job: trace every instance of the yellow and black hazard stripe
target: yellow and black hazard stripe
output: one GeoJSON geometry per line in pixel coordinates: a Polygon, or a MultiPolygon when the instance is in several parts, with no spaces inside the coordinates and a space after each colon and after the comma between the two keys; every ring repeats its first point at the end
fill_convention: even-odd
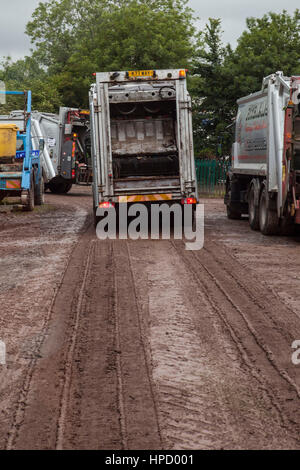
{"type": "Polygon", "coordinates": [[[163,201],[167,201],[172,200],[172,194],[150,194],[146,195],[137,195],[123,196],[119,196],[119,203],[123,203],[142,202],[148,202],[163,201]]]}
{"type": "Polygon", "coordinates": [[[6,182],[6,188],[9,189],[20,189],[21,187],[21,180],[17,179],[17,180],[8,179],[6,182]]]}

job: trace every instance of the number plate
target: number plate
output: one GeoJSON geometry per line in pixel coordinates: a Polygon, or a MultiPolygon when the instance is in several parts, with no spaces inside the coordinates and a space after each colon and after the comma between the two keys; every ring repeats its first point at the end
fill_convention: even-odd
{"type": "Polygon", "coordinates": [[[128,76],[129,78],[144,77],[153,77],[154,73],[154,71],[152,70],[143,70],[139,71],[130,71],[128,72],[128,76]]]}

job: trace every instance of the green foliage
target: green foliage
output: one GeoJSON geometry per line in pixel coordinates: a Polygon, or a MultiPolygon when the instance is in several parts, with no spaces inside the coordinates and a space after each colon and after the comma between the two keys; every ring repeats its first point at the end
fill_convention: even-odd
{"type": "Polygon", "coordinates": [[[224,85],[228,79],[224,66],[224,62],[226,51],[222,43],[221,37],[222,33],[221,26],[221,20],[210,18],[203,35],[199,38],[193,64],[193,71],[197,79],[192,81],[190,89],[194,100],[194,119],[195,149],[197,154],[201,155],[203,149],[208,147],[215,155],[222,154],[223,149],[228,150],[230,146],[231,136],[230,132],[226,129],[232,116],[232,110],[227,101],[226,92],[224,92],[224,85]]]}
{"type": "Polygon", "coordinates": [[[238,44],[234,51],[228,44],[225,48],[221,41],[221,20],[211,19],[206,27],[204,37],[204,49],[199,48],[195,57],[194,64],[195,73],[201,75],[201,79],[192,91],[194,98],[205,97],[203,103],[197,108],[195,120],[195,147],[197,152],[208,146],[218,154],[222,145],[221,153],[229,153],[232,139],[232,125],[236,110],[236,99],[261,89],[262,78],[281,69],[287,76],[300,74],[300,13],[298,9],[291,16],[284,9],[282,13],[269,13],[260,18],[248,18],[246,22],[247,28],[238,40],[238,44]],[[207,120],[212,122],[204,124],[207,120]]]}
{"type": "MultiPolygon", "coordinates": [[[[280,13],[269,13],[260,18],[247,18],[246,29],[242,34],[235,49],[223,44],[221,20],[210,18],[204,30],[197,32],[194,25],[194,13],[188,6],[187,0],[50,0],[37,6],[26,29],[34,48],[31,56],[15,62],[5,58],[0,65],[0,80],[5,81],[7,88],[33,90],[33,108],[56,113],[59,106],[88,107],[88,90],[93,79],[92,73],[98,71],[168,68],[189,68],[192,73],[187,82],[193,99],[193,115],[195,148],[196,156],[221,155],[230,151],[237,99],[260,89],[262,78],[280,69],[287,75],[300,74],[300,13],[298,9],[291,15],[284,10],[280,13]]],[[[8,105],[1,108],[0,113],[18,106],[12,98],[8,105]]]]}
{"type": "MultiPolygon", "coordinates": [[[[42,69],[34,58],[30,57],[26,57],[13,63],[10,58],[6,58],[0,62],[0,80],[4,82],[6,90],[18,90],[22,91],[31,89],[32,93],[32,105],[33,109],[38,109],[47,112],[57,112],[58,108],[62,103],[62,101],[52,77],[49,76],[46,71],[42,69]]],[[[17,97],[7,97],[7,101],[5,105],[0,105],[0,113],[4,114],[23,105],[22,99],[17,97]]]]}
{"type": "Polygon", "coordinates": [[[187,67],[193,54],[194,29],[192,11],[186,6],[187,0],[132,0],[128,1],[112,0],[52,0],[36,8],[31,22],[27,26],[27,32],[36,48],[34,55],[48,70],[54,77],[66,105],[87,106],[87,95],[93,72],[100,71],[181,67],[187,67]]]}
{"type": "Polygon", "coordinates": [[[233,106],[236,99],[247,94],[259,90],[261,86],[262,78],[271,74],[279,70],[283,71],[286,76],[300,74],[300,13],[298,9],[290,16],[284,9],[282,13],[270,13],[260,18],[248,18],[246,22],[248,30],[244,31],[238,41],[238,45],[234,51],[228,49],[224,67],[226,72],[231,79],[227,90],[227,94],[233,106]]]}

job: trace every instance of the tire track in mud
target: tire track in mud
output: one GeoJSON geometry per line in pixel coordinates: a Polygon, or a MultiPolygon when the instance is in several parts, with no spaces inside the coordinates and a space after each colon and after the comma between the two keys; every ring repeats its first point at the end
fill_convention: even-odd
{"type": "Polygon", "coordinates": [[[112,260],[113,268],[113,292],[114,298],[113,307],[113,311],[115,322],[115,344],[117,353],[116,356],[116,364],[117,386],[117,395],[119,416],[121,437],[122,445],[122,450],[128,449],[128,443],[127,426],[125,409],[124,398],[123,374],[122,369],[122,362],[120,356],[121,349],[120,328],[120,324],[118,312],[118,301],[117,288],[116,269],[115,258],[113,252],[113,245],[111,245],[112,260]]]}
{"type": "Polygon", "coordinates": [[[152,376],[151,353],[148,346],[150,344],[147,341],[143,326],[140,307],[138,301],[136,286],[136,280],[133,268],[132,258],[130,252],[129,244],[127,241],[126,246],[127,252],[130,270],[130,274],[131,278],[135,303],[138,325],[139,332],[145,363],[145,367],[150,389],[150,393],[153,405],[155,415],[155,419],[160,442],[160,446],[162,446],[162,436],[161,434],[159,418],[157,406],[157,395],[153,381],[152,376]]]}
{"type": "Polygon", "coordinates": [[[135,260],[133,260],[133,271],[136,279],[138,300],[141,305],[144,321],[148,326],[149,349],[152,360],[153,377],[158,398],[158,411],[164,448],[185,449],[211,449],[229,446],[235,441],[233,429],[224,410],[218,385],[219,375],[214,373],[214,365],[217,360],[215,356],[209,354],[208,350],[211,345],[205,346],[195,327],[192,312],[194,308],[186,294],[187,284],[183,277],[188,273],[178,263],[178,256],[174,255],[171,243],[165,242],[148,242],[135,246],[135,260]],[[141,253],[144,261],[141,267],[141,253]]]}
{"type": "MultiPolygon", "coordinates": [[[[85,230],[76,243],[69,256],[59,285],[56,290],[44,325],[42,337],[29,368],[27,369],[24,382],[18,402],[11,430],[8,437],[6,449],[21,448],[27,449],[36,448],[55,448],[56,436],[56,425],[52,424],[54,419],[58,420],[59,405],[61,396],[60,390],[63,382],[62,378],[63,364],[58,365],[59,347],[56,343],[53,350],[49,350],[48,342],[51,331],[55,324],[55,329],[63,329],[70,319],[61,316],[57,319],[57,305],[65,304],[64,309],[61,313],[67,310],[67,306],[74,304],[74,297],[73,293],[61,299],[61,292],[65,284],[70,285],[70,273],[74,268],[75,253],[81,252],[92,225],[89,216],[86,222],[85,230]],[[45,437],[52,434],[51,444],[47,443],[45,437]],[[55,370],[57,366],[55,376],[51,377],[51,373],[55,370]]],[[[57,343],[63,339],[59,336],[57,343]]]]}
{"type": "MultiPolygon", "coordinates": [[[[294,379],[290,377],[284,368],[293,370],[293,366],[288,362],[282,362],[280,356],[278,365],[278,354],[274,355],[268,344],[274,345],[274,341],[280,341],[276,349],[276,353],[281,352],[283,347],[288,347],[288,358],[290,362],[290,346],[281,340],[285,337],[285,332],[275,330],[273,325],[274,319],[268,317],[272,327],[265,319],[266,317],[260,318],[261,313],[257,308],[257,301],[249,293],[247,288],[243,289],[244,296],[241,296],[241,283],[236,280],[229,266],[225,269],[220,269],[221,264],[211,252],[204,248],[209,253],[209,257],[201,252],[184,252],[184,247],[179,243],[173,243],[174,247],[181,256],[199,283],[208,301],[216,313],[222,320],[241,355],[242,360],[271,402],[281,423],[282,429],[287,429],[295,446],[299,446],[299,430],[300,418],[298,410],[299,401],[299,388],[294,379]],[[248,317],[253,321],[253,314],[257,316],[256,320],[263,331],[259,334],[252,325],[248,317]],[[216,287],[220,294],[216,296],[216,287]],[[235,289],[235,295],[233,300],[233,293],[235,289]],[[224,276],[224,272],[229,277],[224,276]],[[256,352],[258,347],[260,351],[256,352]]],[[[278,300],[279,308],[284,309],[283,305],[278,300]]],[[[252,280],[252,285],[255,289],[255,281],[252,280]]],[[[216,251],[221,255],[222,251],[216,251]]]]}
{"type": "MultiPolygon", "coordinates": [[[[70,262],[74,252],[80,242],[80,238],[79,238],[68,258],[58,286],[56,288],[39,335],[32,353],[32,358],[27,368],[20,391],[17,402],[15,405],[15,412],[13,413],[11,426],[8,432],[5,447],[6,450],[12,450],[15,446],[21,428],[23,424],[24,420],[28,397],[30,391],[31,385],[37,364],[40,357],[42,348],[48,333],[49,325],[53,315],[53,309],[59,292],[64,282],[66,274],[69,268],[70,262]]],[[[89,219],[87,219],[86,226],[86,231],[90,225],[89,219]]]]}
{"type": "Polygon", "coordinates": [[[290,340],[300,332],[298,318],[264,285],[228,253],[221,244],[207,241],[204,249],[198,252],[186,251],[183,243],[176,241],[100,241],[95,238],[94,229],[90,228],[79,240],[70,257],[61,283],[50,308],[21,391],[6,448],[39,449],[217,449],[222,448],[249,449],[300,448],[299,435],[300,428],[299,395],[300,384],[290,360],[290,340]]]}
{"type": "Polygon", "coordinates": [[[64,376],[64,380],[60,410],[57,426],[57,431],[56,450],[62,450],[63,448],[65,426],[70,390],[70,386],[72,378],[72,373],[74,358],[74,354],[77,338],[82,310],[83,298],[86,287],[87,278],[90,267],[94,249],[94,240],[92,240],[87,249],[87,257],[81,286],[79,292],[77,302],[76,315],[72,334],[70,336],[70,341],[65,365],[64,376]]]}
{"type": "Polygon", "coordinates": [[[162,447],[159,427],[156,414],[156,406],[143,341],[129,259],[130,255],[125,243],[98,242],[91,228],[81,239],[71,258],[63,283],[55,300],[50,325],[26,389],[27,393],[22,398],[22,417],[14,426],[15,432],[9,448],[39,449],[158,449],[162,447]]]}
{"type": "MultiPolygon", "coordinates": [[[[202,265],[217,286],[239,314],[240,314],[257,343],[263,350],[269,361],[277,371],[295,391],[299,399],[300,397],[300,388],[283,367],[289,365],[285,363],[281,364],[277,362],[283,347],[288,354],[289,360],[291,355],[291,343],[294,341],[296,332],[300,335],[299,322],[292,320],[298,317],[293,313],[290,319],[285,318],[285,324],[280,326],[276,318],[278,314],[278,309],[281,316],[287,313],[291,313],[291,310],[284,305],[278,298],[272,299],[269,297],[267,302],[272,302],[272,307],[271,311],[268,304],[258,299],[259,286],[253,285],[253,281],[248,277],[248,285],[252,285],[253,289],[256,293],[258,297],[254,297],[252,292],[233,274],[237,267],[237,263],[232,263],[233,268],[231,272],[214,256],[210,250],[206,249],[210,256],[215,261],[214,274],[206,265],[202,265]],[[266,315],[265,326],[271,325],[272,334],[268,336],[268,341],[274,348],[275,354],[266,343],[262,337],[253,326],[251,321],[255,321],[261,327],[260,320],[249,315],[250,311],[246,306],[246,301],[249,300],[255,305],[266,315]],[[237,304],[221,285],[215,274],[219,274],[221,264],[223,271],[228,277],[227,281],[224,275],[222,277],[223,284],[226,285],[228,290],[229,282],[238,285],[238,295],[245,294],[246,300],[244,299],[240,302],[241,308],[237,304]],[[243,313],[247,311],[247,314],[243,313]]],[[[290,364],[289,368],[294,376],[295,368],[290,364]]],[[[199,255],[194,254],[199,261],[199,255]]],[[[253,304],[251,306],[253,311],[253,304]]]]}
{"type": "MultiPolygon", "coordinates": [[[[269,362],[265,352],[257,345],[243,319],[236,320],[236,309],[224,294],[229,286],[223,279],[223,271],[219,268],[221,290],[201,265],[203,253],[198,253],[201,263],[192,252],[185,251],[183,243],[171,242],[144,242],[135,245],[133,264],[137,287],[137,294],[145,324],[148,325],[149,349],[151,353],[153,376],[158,397],[162,437],[166,447],[180,449],[253,448],[299,448],[299,420],[292,415],[297,412],[298,398],[292,386],[283,379],[269,362]]],[[[230,288],[235,290],[239,287],[231,279],[230,288]]],[[[210,269],[213,260],[205,259],[210,269]]]]}
{"type": "Polygon", "coordinates": [[[255,303],[260,310],[264,312],[275,327],[280,329],[282,336],[287,340],[290,345],[294,339],[294,335],[290,332],[299,329],[299,315],[277,295],[277,294],[263,279],[263,284],[256,280],[255,284],[255,288],[251,290],[253,282],[253,272],[251,273],[240,263],[236,259],[225,247],[216,242],[212,242],[204,246],[203,250],[207,252],[221,267],[232,280],[241,290],[245,291],[246,295],[255,303]],[[274,313],[274,309],[277,310],[280,304],[280,315],[274,313]],[[215,253],[222,253],[222,257],[217,257],[215,253]],[[230,271],[228,265],[232,267],[230,271]]]}
{"type": "Polygon", "coordinates": [[[97,242],[95,244],[95,257],[89,275],[88,288],[86,292],[86,315],[82,317],[81,332],[74,359],[77,365],[74,369],[69,406],[69,415],[67,419],[65,448],[96,449],[142,449],[161,448],[159,429],[155,412],[155,400],[152,393],[139,321],[134,289],[130,269],[129,253],[126,248],[126,242],[97,242]],[[96,344],[101,340],[102,355],[96,344]],[[99,376],[95,377],[95,369],[98,368],[99,376]],[[91,358],[93,364],[92,368],[87,358],[91,358]],[[109,329],[109,336],[105,330],[109,329]],[[89,426],[88,432],[85,423],[89,426]]]}

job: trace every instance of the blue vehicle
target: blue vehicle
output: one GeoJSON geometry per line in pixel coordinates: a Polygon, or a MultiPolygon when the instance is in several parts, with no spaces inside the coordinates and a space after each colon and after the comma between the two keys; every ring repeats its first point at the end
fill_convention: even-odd
{"type": "Polygon", "coordinates": [[[24,113],[24,128],[20,129],[13,125],[0,124],[0,201],[6,197],[15,197],[20,196],[23,209],[28,211],[32,211],[36,205],[42,205],[44,202],[44,181],[42,167],[40,161],[40,151],[42,151],[44,146],[44,139],[40,140],[40,150],[32,150],[31,129],[31,91],[0,91],[1,94],[10,95],[23,95],[25,100],[24,113]]]}

